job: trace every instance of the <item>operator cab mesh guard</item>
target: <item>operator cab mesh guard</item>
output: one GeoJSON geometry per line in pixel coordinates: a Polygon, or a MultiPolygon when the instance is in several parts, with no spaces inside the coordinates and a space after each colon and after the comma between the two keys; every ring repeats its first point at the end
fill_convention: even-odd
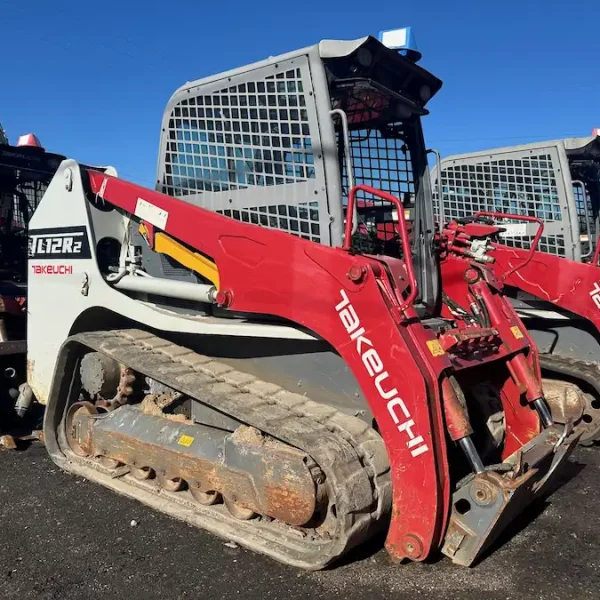
{"type": "MultiPolygon", "coordinates": [[[[431,253],[433,227],[430,184],[421,121],[427,102],[441,88],[441,81],[410,60],[371,37],[349,42],[328,41],[272,59],[186,84],[173,95],[167,106],[163,120],[156,189],[241,221],[279,229],[318,243],[339,247],[343,241],[344,215],[351,181],[379,188],[403,199],[409,221],[421,303],[430,306],[435,302],[437,279],[431,253]],[[344,135],[344,119],[347,123],[348,139],[344,135]]],[[[391,204],[364,194],[359,200],[352,244],[358,251],[403,256],[391,204]]],[[[163,268],[174,268],[163,260],[163,268]]]]}
{"type": "MultiPolygon", "coordinates": [[[[594,135],[586,138],[569,138],[494,149],[445,157],[441,164],[442,213],[446,221],[469,216],[479,211],[503,212],[540,218],[544,223],[544,232],[538,248],[543,252],[575,260],[589,260],[593,256],[599,231],[600,205],[600,137],[594,135]]],[[[503,235],[503,243],[518,248],[530,248],[536,227],[510,223],[503,235]]],[[[434,190],[434,204],[436,215],[440,213],[438,194],[437,171],[433,170],[432,175],[434,190]]]]}

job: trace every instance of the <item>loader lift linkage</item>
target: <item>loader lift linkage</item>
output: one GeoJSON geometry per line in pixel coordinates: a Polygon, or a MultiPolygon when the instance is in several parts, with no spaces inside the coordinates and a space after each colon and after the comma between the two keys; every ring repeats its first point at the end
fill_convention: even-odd
{"type": "Polygon", "coordinates": [[[440,261],[435,251],[431,193],[420,119],[441,81],[370,37],[350,42],[331,41],[185,86],[173,95],[165,113],[158,181],[165,194],[121,180],[110,167],[101,172],[64,160],[31,222],[29,354],[31,386],[46,408],[43,436],[52,459],[62,467],[283,562],[314,570],[328,565],[387,526],[386,549],[395,560],[424,560],[440,550],[460,565],[472,565],[511,520],[531,502],[545,494],[577,442],[581,432],[554,423],[543,394],[537,350],[491,270],[450,253],[440,261]],[[376,146],[386,152],[387,192],[376,188],[382,171],[368,173],[376,146]],[[385,254],[360,252],[359,244],[374,244],[381,230],[392,235],[385,254]],[[483,322],[454,309],[467,297],[477,298],[483,322]],[[392,232],[378,218],[391,206],[400,217],[392,232]]]}
{"type": "Polygon", "coordinates": [[[588,446],[600,441],[600,284],[598,224],[600,216],[600,137],[595,129],[590,137],[561,139],[447,157],[432,175],[432,182],[437,191],[435,203],[438,214],[444,222],[451,222],[447,229],[452,235],[443,242],[455,252],[461,252],[465,260],[486,264],[504,284],[505,293],[523,317],[539,349],[544,388],[557,422],[576,424],[582,433],[579,443],[588,446]],[[573,384],[564,397],[565,388],[556,389],[555,380],[567,381],[573,384]],[[441,182],[437,178],[438,169],[441,173],[441,182]]]}
{"type": "MultiPolygon", "coordinates": [[[[455,234],[460,231],[458,247],[467,261],[484,263],[506,287],[522,291],[564,311],[575,319],[582,318],[590,322],[600,335],[600,284],[600,270],[595,262],[580,262],[538,251],[534,243],[530,249],[515,248],[505,245],[499,237],[506,221],[534,221],[539,225],[535,238],[541,237],[544,226],[540,219],[521,215],[482,212],[449,225],[453,238],[451,245],[456,241],[455,234]],[[477,249],[475,253],[469,251],[474,241],[477,249]]],[[[556,353],[540,353],[540,364],[545,377],[544,384],[547,390],[551,390],[555,378],[572,382],[573,388],[568,391],[568,398],[554,398],[558,403],[553,406],[552,391],[546,393],[556,422],[576,424],[581,434],[580,443],[589,446],[600,439],[600,370],[597,357],[592,356],[586,361],[556,353]]]]}

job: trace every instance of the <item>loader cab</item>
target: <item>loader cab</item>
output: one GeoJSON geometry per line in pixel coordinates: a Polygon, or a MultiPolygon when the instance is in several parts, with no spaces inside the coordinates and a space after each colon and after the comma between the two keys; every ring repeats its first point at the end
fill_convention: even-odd
{"type": "Polygon", "coordinates": [[[342,176],[342,205],[346,207],[349,192],[354,184],[363,184],[391,194],[403,202],[405,215],[399,215],[396,207],[374,195],[362,192],[354,219],[352,247],[362,253],[407,258],[400,238],[398,221],[402,216],[408,222],[411,241],[410,254],[419,275],[421,314],[431,313],[438,293],[435,260],[432,253],[434,232],[431,190],[421,118],[429,113],[424,106],[441,86],[441,82],[419,67],[410,59],[372,39],[346,58],[324,59],[332,107],[339,171],[342,176]]]}
{"type": "MultiPolygon", "coordinates": [[[[434,191],[434,209],[437,217],[446,220],[468,216],[479,211],[502,212],[538,217],[544,221],[544,233],[538,246],[541,251],[578,261],[590,261],[597,247],[600,220],[600,138],[595,131],[593,136],[582,138],[570,138],[483,151],[446,157],[441,161],[441,192],[438,188],[437,168],[432,171],[432,183],[434,191]]],[[[512,222],[504,224],[506,232],[502,234],[504,243],[513,247],[528,248],[538,226],[512,222]]]]}
{"type": "MultiPolygon", "coordinates": [[[[167,106],[163,118],[156,188],[165,193],[242,221],[281,230],[317,243],[333,246],[343,245],[348,195],[353,184],[364,184],[393,194],[405,203],[405,216],[411,227],[411,254],[418,277],[421,314],[431,313],[438,297],[436,262],[433,255],[434,228],[430,181],[421,120],[428,112],[425,106],[443,83],[414,62],[412,56],[405,56],[370,36],[354,41],[325,40],[316,45],[214,76],[188,83],[174,93],[167,106]]],[[[358,195],[357,210],[353,218],[352,246],[359,252],[407,258],[398,233],[398,213],[391,204],[364,193],[358,195]]],[[[164,272],[173,275],[177,267],[165,257],[164,272]]],[[[176,275],[185,279],[185,269],[176,275]]]]}

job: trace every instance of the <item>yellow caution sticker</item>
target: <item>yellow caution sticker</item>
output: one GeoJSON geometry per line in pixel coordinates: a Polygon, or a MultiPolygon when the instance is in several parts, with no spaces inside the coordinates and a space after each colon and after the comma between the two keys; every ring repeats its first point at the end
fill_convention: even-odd
{"type": "Polygon", "coordinates": [[[445,354],[445,352],[440,343],[438,340],[430,340],[426,342],[426,343],[429,350],[434,357],[441,356],[445,354]]]}
{"type": "Polygon", "coordinates": [[[190,447],[194,440],[194,437],[183,434],[184,435],[181,435],[178,441],[178,444],[183,446],[186,447],[190,447]]]}
{"type": "Polygon", "coordinates": [[[518,326],[513,326],[512,328],[511,326],[511,331],[516,339],[520,339],[524,337],[524,335],[518,326]]]}

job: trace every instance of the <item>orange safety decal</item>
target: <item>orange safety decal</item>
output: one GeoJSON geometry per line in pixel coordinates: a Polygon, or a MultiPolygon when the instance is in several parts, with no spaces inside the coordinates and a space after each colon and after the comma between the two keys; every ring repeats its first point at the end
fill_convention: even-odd
{"type": "Polygon", "coordinates": [[[522,332],[518,326],[513,326],[512,328],[511,326],[511,331],[516,339],[522,339],[524,336],[522,332]]]}
{"type": "Polygon", "coordinates": [[[429,350],[434,357],[441,356],[445,354],[445,352],[440,343],[438,340],[430,340],[426,342],[426,343],[429,350]]]}

